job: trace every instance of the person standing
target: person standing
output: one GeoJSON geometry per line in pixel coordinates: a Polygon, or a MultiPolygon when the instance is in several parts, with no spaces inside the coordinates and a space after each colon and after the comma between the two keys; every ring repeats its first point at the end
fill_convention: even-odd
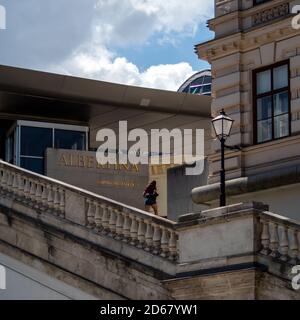
{"type": "Polygon", "coordinates": [[[145,210],[148,212],[150,212],[152,208],[156,216],[157,214],[158,216],[158,209],[157,202],[156,200],[159,195],[157,192],[157,188],[156,181],[154,180],[147,186],[144,192],[143,196],[145,200],[145,210]]]}

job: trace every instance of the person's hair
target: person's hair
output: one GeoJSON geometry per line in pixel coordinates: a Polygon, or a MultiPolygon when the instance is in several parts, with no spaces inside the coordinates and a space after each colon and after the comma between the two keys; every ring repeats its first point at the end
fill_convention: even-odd
{"type": "Polygon", "coordinates": [[[155,189],[156,191],[156,180],[154,180],[146,187],[145,192],[146,193],[150,193],[150,194],[154,192],[155,189]]]}

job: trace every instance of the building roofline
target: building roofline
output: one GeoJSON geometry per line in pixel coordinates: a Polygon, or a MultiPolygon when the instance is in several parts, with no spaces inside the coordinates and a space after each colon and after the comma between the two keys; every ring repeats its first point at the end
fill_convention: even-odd
{"type": "Polygon", "coordinates": [[[206,96],[197,96],[189,94],[156,89],[152,89],[87,79],[71,76],[19,68],[8,66],[0,65],[0,92],[7,92],[27,96],[31,96],[62,100],[70,102],[89,104],[95,107],[105,105],[128,108],[149,109],[147,110],[182,114],[188,114],[206,117],[210,117],[211,98],[206,96]]]}

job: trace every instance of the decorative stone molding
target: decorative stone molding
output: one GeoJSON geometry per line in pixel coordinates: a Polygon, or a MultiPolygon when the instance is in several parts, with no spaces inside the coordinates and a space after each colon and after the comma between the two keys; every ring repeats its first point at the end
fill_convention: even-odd
{"type": "Polygon", "coordinates": [[[271,21],[289,14],[289,4],[287,3],[285,3],[278,6],[273,7],[264,11],[259,12],[252,16],[253,26],[257,26],[271,21]]]}
{"type": "Polygon", "coordinates": [[[283,38],[292,36],[299,35],[299,31],[295,30],[291,27],[289,19],[286,19],[277,26],[273,25],[268,30],[263,32],[255,30],[245,33],[240,32],[205,43],[196,45],[195,48],[195,52],[200,59],[204,59],[211,63],[213,60],[217,59],[236,53],[240,52],[244,52],[258,48],[263,45],[272,42],[277,41],[283,38]]]}

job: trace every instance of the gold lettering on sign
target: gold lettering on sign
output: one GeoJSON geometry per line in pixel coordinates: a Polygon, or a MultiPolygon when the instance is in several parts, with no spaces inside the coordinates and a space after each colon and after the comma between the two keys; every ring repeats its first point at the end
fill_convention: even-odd
{"type": "Polygon", "coordinates": [[[79,156],[78,157],[78,166],[82,168],[86,167],[86,164],[85,157],[81,155],[79,156]]]}
{"type": "Polygon", "coordinates": [[[60,159],[60,165],[67,166],[69,166],[66,156],[63,154],[60,159]]]}
{"type": "Polygon", "coordinates": [[[88,157],[87,166],[89,168],[94,168],[95,166],[95,162],[94,157],[90,156],[88,157]]]}
{"type": "Polygon", "coordinates": [[[137,187],[137,184],[134,182],[117,181],[101,180],[97,180],[97,184],[100,185],[105,186],[118,187],[133,188],[137,187]]]}
{"type": "Polygon", "coordinates": [[[133,171],[139,172],[140,170],[138,165],[136,164],[134,165],[133,166],[133,171]]]}
{"type": "Polygon", "coordinates": [[[140,166],[136,164],[133,165],[129,164],[117,164],[113,165],[107,164],[103,165],[98,163],[95,156],[91,156],[79,154],[72,154],[64,153],[60,155],[60,157],[58,163],[61,166],[78,168],[95,169],[103,169],[120,171],[135,172],[137,173],[140,172],[140,166]]]}

